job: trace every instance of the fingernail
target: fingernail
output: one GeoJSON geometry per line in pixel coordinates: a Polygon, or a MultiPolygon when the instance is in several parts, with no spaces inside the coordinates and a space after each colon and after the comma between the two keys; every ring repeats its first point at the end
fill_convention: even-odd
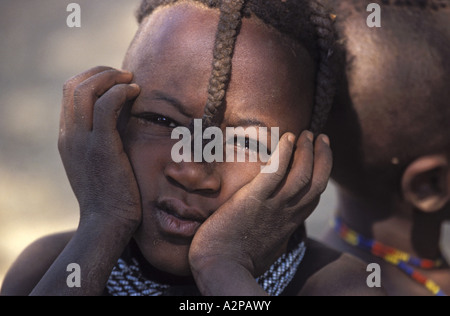
{"type": "Polygon", "coordinates": [[[314,134],[312,132],[308,131],[306,131],[306,136],[309,141],[312,142],[314,141],[314,134]]]}
{"type": "Polygon", "coordinates": [[[133,94],[134,92],[136,96],[141,92],[141,90],[140,86],[134,83],[128,85],[134,90],[133,94]]]}
{"type": "Polygon", "coordinates": [[[330,141],[328,136],[326,135],[322,135],[322,141],[329,146],[330,146],[330,141]]]}
{"type": "Polygon", "coordinates": [[[295,136],[293,134],[289,134],[288,137],[288,141],[292,143],[294,143],[295,139],[295,136]]]}
{"type": "Polygon", "coordinates": [[[133,75],[132,72],[124,70],[118,70],[121,72],[126,75],[133,75]]]}

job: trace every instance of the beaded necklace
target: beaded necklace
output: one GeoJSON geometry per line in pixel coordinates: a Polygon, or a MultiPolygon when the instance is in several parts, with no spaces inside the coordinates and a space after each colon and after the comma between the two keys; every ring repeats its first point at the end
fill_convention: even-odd
{"type": "Polygon", "coordinates": [[[426,277],[421,273],[412,267],[416,267],[424,269],[430,269],[442,267],[444,263],[444,259],[432,260],[419,258],[397,249],[385,245],[375,240],[369,239],[362,236],[355,231],[351,229],[339,218],[335,218],[333,225],[334,229],[342,239],[351,245],[370,252],[373,255],[383,259],[387,262],[397,267],[412,279],[422,285],[434,295],[437,296],[447,296],[434,281],[426,277]]]}

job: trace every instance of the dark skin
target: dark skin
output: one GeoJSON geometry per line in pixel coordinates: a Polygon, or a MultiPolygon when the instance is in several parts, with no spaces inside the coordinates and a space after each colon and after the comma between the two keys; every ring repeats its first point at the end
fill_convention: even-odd
{"type": "MultiPolygon", "coordinates": [[[[448,117],[448,101],[450,96],[447,86],[449,81],[450,67],[446,42],[450,41],[449,9],[433,13],[420,11],[420,16],[405,13],[405,9],[388,7],[383,8],[383,28],[376,30],[365,27],[366,13],[355,11],[348,3],[338,2],[336,8],[337,16],[346,17],[338,20],[341,35],[345,38],[348,66],[344,83],[340,88],[338,103],[342,105],[333,113],[328,129],[334,145],[335,163],[332,177],[338,185],[339,202],[335,212],[352,228],[363,235],[422,258],[437,259],[441,256],[440,241],[441,224],[450,218],[450,182],[448,138],[447,123],[440,127],[439,120],[448,117]]],[[[381,263],[382,283],[390,295],[431,295],[429,291],[412,280],[395,267],[344,242],[331,229],[322,240],[342,251],[347,251],[368,262],[381,263]]],[[[450,271],[445,264],[442,269],[418,270],[423,274],[437,283],[445,293],[450,294],[450,271]]]]}
{"type": "MultiPolygon", "coordinates": [[[[2,294],[67,295],[98,295],[102,293],[111,270],[132,237],[149,264],[175,277],[192,276],[202,295],[267,295],[254,279],[267,269],[286,248],[291,235],[313,210],[326,186],[331,168],[331,153],[327,136],[321,134],[314,143],[312,133],[305,131],[310,121],[314,87],[314,70],[312,61],[303,48],[290,44],[256,19],[244,20],[233,58],[233,73],[226,99],[227,104],[222,127],[240,125],[249,119],[269,127],[280,127],[281,138],[276,151],[279,155],[279,170],[272,174],[259,173],[262,163],[174,163],[169,152],[176,141],[169,138],[174,125],[189,126],[191,119],[202,118],[212,60],[211,55],[219,12],[188,4],[181,4],[159,10],[144,21],[125,58],[123,71],[105,67],[94,68],[69,80],[65,86],[59,147],[67,174],[80,205],[80,223],[76,232],[44,238],[28,248],[15,263],[5,281],[2,294]],[[66,267],[71,261],[81,265],[82,288],[68,288],[66,284],[66,267]],[[26,263],[38,253],[40,258],[31,272],[27,272],[20,283],[15,281],[24,272],[26,263]],[[178,213],[178,218],[166,215],[160,209],[168,205],[178,213]],[[185,230],[177,230],[198,221],[193,236],[185,230]],[[116,128],[119,115],[127,124],[119,124],[122,136],[116,128]]],[[[332,266],[324,272],[323,276],[339,285],[338,277],[353,280],[362,266],[352,258],[343,256],[333,264],[344,273],[331,276],[327,271],[335,271],[332,266]]],[[[307,283],[302,294],[317,294],[330,292],[329,288],[317,288],[318,280],[307,283]]],[[[349,293],[352,288],[331,293],[349,293]]],[[[249,150],[235,145],[234,150],[249,150]]],[[[355,287],[355,294],[361,294],[361,290],[355,287]]]]}

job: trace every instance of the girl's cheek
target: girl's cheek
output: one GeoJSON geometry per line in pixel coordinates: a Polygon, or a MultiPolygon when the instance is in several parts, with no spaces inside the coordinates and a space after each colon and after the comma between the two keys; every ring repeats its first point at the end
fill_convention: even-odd
{"type": "Polygon", "coordinates": [[[143,166],[147,168],[147,170],[156,168],[159,166],[163,167],[166,163],[172,162],[171,153],[172,144],[170,144],[170,141],[154,140],[151,141],[147,139],[138,139],[128,143],[126,150],[131,160],[133,167],[138,164],[141,168],[143,166]]]}
{"type": "Polygon", "coordinates": [[[124,146],[127,151],[137,146],[141,147],[143,150],[150,149],[156,150],[159,149],[169,148],[168,152],[170,157],[171,148],[178,141],[171,139],[171,135],[170,131],[156,132],[148,128],[146,128],[141,125],[136,123],[137,120],[131,119],[128,125],[124,134],[123,139],[124,146]]]}
{"type": "Polygon", "coordinates": [[[233,194],[250,182],[258,175],[261,169],[261,163],[253,162],[225,162],[216,164],[216,168],[221,175],[223,187],[227,189],[230,194],[233,194]]]}
{"type": "Polygon", "coordinates": [[[171,156],[171,152],[173,145],[177,142],[169,137],[162,137],[143,133],[138,126],[129,126],[124,136],[124,148],[137,175],[141,172],[145,174],[153,173],[155,177],[158,169],[163,168],[165,164],[172,161],[171,156]]]}

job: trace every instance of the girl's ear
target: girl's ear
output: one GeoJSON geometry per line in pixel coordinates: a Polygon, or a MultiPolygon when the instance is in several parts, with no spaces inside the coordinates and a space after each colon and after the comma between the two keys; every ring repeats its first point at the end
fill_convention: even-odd
{"type": "Polygon", "coordinates": [[[416,208],[426,213],[436,212],[442,209],[450,200],[450,170],[449,158],[443,154],[437,154],[418,158],[409,165],[404,172],[402,178],[402,191],[404,199],[416,208]]]}

